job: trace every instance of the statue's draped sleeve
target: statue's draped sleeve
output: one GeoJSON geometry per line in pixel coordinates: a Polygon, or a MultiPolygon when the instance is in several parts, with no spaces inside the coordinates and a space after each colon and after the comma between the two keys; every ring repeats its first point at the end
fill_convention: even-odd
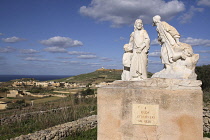
{"type": "Polygon", "coordinates": [[[146,54],[148,52],[150,45],[150,39],[148,34],[146,30],[142,30],[144,31],[144,38],[145,48],[144,49],[146,54]]]}
{"type": "Polygon", "coordinates": [[[166,22],[163,21],[161,22],[164,27],[165,30],[174,38],[180,38],[180,34],[179,33],[174,27],[170,25],[166,22]]]}
{"type": "Polygon", "coordinates": [[[128,49],[133,50],[134,40],[134,33],[133,31],[130,35],[129,46],[131,47],[128,49]]]}

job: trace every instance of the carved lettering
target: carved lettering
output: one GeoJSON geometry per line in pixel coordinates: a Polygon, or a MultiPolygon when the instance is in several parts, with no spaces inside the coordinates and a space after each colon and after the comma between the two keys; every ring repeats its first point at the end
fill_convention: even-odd
{"type": "Polygon", "coordinates": [[[139,104],[133,104],[132,113],[132,120],[133,124],[151,125],[158,125],[159,122],[158,118],[159,120],[159,105],[155,105],[139,104]]]}

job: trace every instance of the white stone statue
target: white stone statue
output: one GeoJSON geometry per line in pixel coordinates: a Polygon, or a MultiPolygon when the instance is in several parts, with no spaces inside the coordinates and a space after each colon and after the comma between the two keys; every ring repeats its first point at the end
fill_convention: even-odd
{"type": "Polygon", "coordinates": [[[183,43],[179,42],[180,36],[178,32],[174,27],[163,21],[161,21],[161,16],[157,15],[153,17],[153,26],[157,26],[158,37],[158,41],[162,47],[161,48],[161,58],[163,65],[164,63],[164,68],[162,71],[155,73],[152,77],[152,78],[156,77],[163,78],[168,78],[187,79],[196,79],[197,75],[196,75],[194,70],[197,62],[199,58],[199,54],[194,54],[191,46],[188,44],[183,43]]]}
{"type": "Polygon", "coordinates": [[[131,33],[130,38],[129,44],[133,49],[133,55],[131,63],[130,74],[130,80],[135,81],[142,80],[147,78],[147,72],[148,56],[148,52],[150,45],[150,39],[146,30],[144,30],[142,21],[141,19],[137,19],[135,22],[134,27],[134,32],[131,33]]]}
{"type": "Polygon", "coordinates": [[[125,81],[129,81],[130,79],[130,69],[133,52],[132,54],[132,48],[129,44],[125,44],[124,47],[124,51],[125,51],[123,55],[123,59],[122,60],[124,68],[123,67],[123,72],[121,76],[121,79],[125,81]]]}

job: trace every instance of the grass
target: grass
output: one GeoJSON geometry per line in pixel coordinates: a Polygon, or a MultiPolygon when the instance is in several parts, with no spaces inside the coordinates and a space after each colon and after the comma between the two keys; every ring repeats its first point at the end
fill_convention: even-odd
{"type": "Polygon", "coordinates": [[[54,96],[48,97],[40,97],[24,96],[25,97],[11,98],[5,98],[0,100],[3,101],[8,102],[8,106],[9,106],[18,100],[24,100],[27,105],[28,103],[28,106],[20,109],[15,108],[11,109],[4,110],[0,110],[0,118],[8,117],[9,116],[13,115],[20,114],[42,110],[44,111],[47,110],[54,108],[62,107],[67,105],[69,104],[64,101],[67,100],[60,97],[52,97],[54,96]],[[32,108],[31,104],[31,101],[34,101],[34,105],[32,108]]]}
{"type": "Polygon", "coordinates": [[[97,128],[93,128],[95,129],[92,129],[78,133],[76,133],[64,139],[65,140],[97,140],[97,128]]]}
{"type": "Polygon", "coordinates": [[[49,97],[45,97],[40,99],[33,100],[34,102],[34,104],[38,104],[47,102],[51,102],[59,99],[62,97],[58,97],[53,96],[49,97]]]}
{"type": "Polygon", "coordinates": [[[8,125],[0,126],[0,136],[1,140],[4,140],[14,137],[24,134],[25,134],[24,131],[27,130],[26,132],[29,133],[33,132],[40,128],[37,123],[33,120],[28,120],[24,121],[20,122],[22,123],[18,122],[17,122],[11,125],[8,125]]]}
{"type": "Polygon", "coordinates": [[[7,139],[21,135],[22,135],[35,132],[36,131],[44,129],[60,124],[72,121],[85,116],[90,115],[90,111],[94,110],[93,109],[93,107],[89,106],[78,106],[78,107],[67,109],[61,112],[56,112],[58,113],[53,112],[46,114],[39,114],[38,116],[34,117],[32,117],[28,120],[17,121],[16,123],[10,124],[8,125],[0,126],[0,134],[1,140],[6,139],[7,139]]]}
{"type": "Polygon", "coordinates": [[[66,100],[69,100],[69,98],[56,97],[52,96],[40,97],[36,97],[25,95],[24,97],[20,97],[9,99],[8,98],[0,99],[2,101],[6,102],[10,102],[10,103],[14,102],[18,100],[22,100],[24,99],[27,104],[29,104],[30,105],[21,109],[22,110],[18,109],[0,110],[0,118],[2,118],[13,115],[17,114],[21,114],[31,112],[42,110],[42,111],[49,110],[54,108],[58,108],[67,106],[72,104],[72,103],[66,100]],[[32,108],[31,104],[31,101],[34,101],[34,105],[32,108]]]}
{"type": "Polygon", "coordinates": [[[210,138],[210,133],[205,133],[204,132],[203,137],[207,137],[210,138]]]}
{"type": "MultiPolygon", "coordinates": [[[[1,125],[0,128],[0,136],[1,140],[5,140],[11,138],[21,135],[25,135],[29,133],[32,133],[36,131],[41,130],[60,124],[73,121],[74,120],[97,113],[96,110],[97,110],[96,103],[96,98],[86,98],[80,99],[76,98],[73,96],[63,99],[59,100],[60,104],[61,104],[65,105],[62,107],[68,107],[66,106],[70,107],[57,112],[50,112],[46,114],[41,114],[41,113],[35,116],[31,116],[29,119],[25,120],[19,120],[13,123],[5,125],[1,125]]],[[[50,104],[41,104],[46,108],[48,108],[50,104]]]]}

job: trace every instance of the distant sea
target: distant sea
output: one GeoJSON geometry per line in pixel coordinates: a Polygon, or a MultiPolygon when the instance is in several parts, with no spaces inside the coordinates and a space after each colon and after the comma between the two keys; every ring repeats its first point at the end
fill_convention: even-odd
{"type": "Polygon", "coordinates": [[[74,75],[0,75],[0,82],[4,82],[17,79],[26,78],[33,78],[37,80],[42,81],[52,80],[65,78],[73,76],[74,75]]]}

